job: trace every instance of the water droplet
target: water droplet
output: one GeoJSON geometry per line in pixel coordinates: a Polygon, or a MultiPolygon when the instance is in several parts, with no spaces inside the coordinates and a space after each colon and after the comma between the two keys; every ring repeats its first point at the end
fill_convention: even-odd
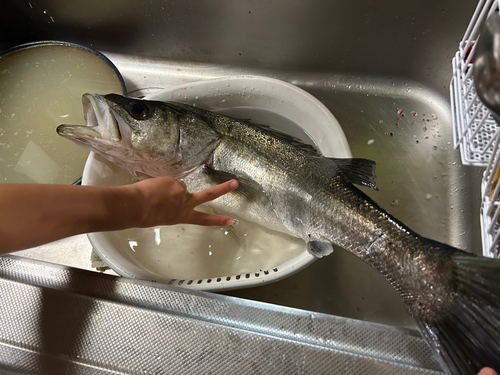
{"type": "Polygon", "coordinates": [[[161,243],[161,233],[160,235],[161,228],[154,228],[155,237],[155,241],[156,245],[160,245],[161,243]]]}
{"type": "Polygon", "coordinates": [[[137,247],[138,243],[137,241],[128,241],[130,247],[132,251],[136,252],[135,247],[137,247]]]}

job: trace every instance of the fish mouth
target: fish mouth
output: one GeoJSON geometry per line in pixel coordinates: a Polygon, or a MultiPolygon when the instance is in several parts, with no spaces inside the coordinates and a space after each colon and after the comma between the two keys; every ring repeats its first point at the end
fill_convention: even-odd
{"type": "Polygon", "coordinates": [[[117,120],[117,114],[112,109],[104,97],[99,94],[87,94],[82,95],[82,101],[85,121],[87,125],[69,125],[65,124],[58,126],[56,130],[59,135],[77,142],[86,143],[93,140],[97,141],[120,142],[122,138],[119,123],[117,120]]]}

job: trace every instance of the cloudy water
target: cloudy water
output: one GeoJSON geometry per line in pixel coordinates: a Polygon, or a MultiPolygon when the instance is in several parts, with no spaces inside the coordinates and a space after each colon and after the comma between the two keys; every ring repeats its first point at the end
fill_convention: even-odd
{"type": "Polygon", "coordinates": [[[78,47],[61,45],[40,45],[13,51],[0,57],[0,183],[72,183],[81,176],[88,151],[57,135],[56,129],[59,124],[85,125],[81,97],[85,93],[123,93],[120,80],[112,68],[97,55],[78,47]]]}

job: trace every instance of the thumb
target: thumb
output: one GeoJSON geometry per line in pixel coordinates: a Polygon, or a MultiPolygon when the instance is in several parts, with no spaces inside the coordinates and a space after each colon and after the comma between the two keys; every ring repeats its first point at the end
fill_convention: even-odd
{"type": "Polygon", "coordinates": [[[187,224],[193,224],[205,226],[228,226],[233,225],[234,221],[231,217],[222,215],[217,215],[209,214],[202,212],[194,210],[193,214],[187,224]]]}

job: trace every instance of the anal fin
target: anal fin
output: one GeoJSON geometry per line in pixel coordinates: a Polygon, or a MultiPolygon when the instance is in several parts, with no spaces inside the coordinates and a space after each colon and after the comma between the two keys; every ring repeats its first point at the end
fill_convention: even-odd
{"type": "Polygon", "coordinates": [[[330,254],[333,252],[333,247],[331,243],[330,242],[318,241],[308,241],[307,244],[307,249],[309,253],[317,257],[317,258],[321,258],[330,254]]]}

